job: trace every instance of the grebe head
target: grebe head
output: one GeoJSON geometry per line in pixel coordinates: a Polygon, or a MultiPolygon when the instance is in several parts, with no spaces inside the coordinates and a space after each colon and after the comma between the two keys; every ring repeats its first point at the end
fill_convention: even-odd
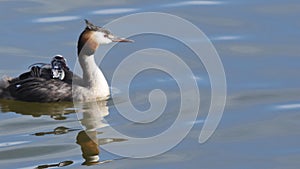
{"type": "Polygon", "coordinates": [[[65,77],[65,70],[69,70],[69,69],[66,63],[66,59],[61,55],[55,55],[52,60],[51,63],[52,78],[57,79],[63,80],[65,77]]]}
{"type": "Polygon", "coordinates": [[[56,66],[63,67],[68,67],[67,64],[67,62],[65,58],[61,55],[55,55],[52,59],[51,63],[52,67],[56,66]],[[60,65],[57,65],[58,64],[60,65]]]}
{"type": "Polygon", "coordinates": [[[86,28],[85,29],[81,34],[79,38],[78,45],[78,56],[84,46],[84,53],[86,53],[89,55],[94,53],[99,46],[99,45],[108,44],[112,42],[133,42],[133,41],[128,39],[122,38],[120,38],[114,35],[109,31],[101,27],[95,25],[85,19],[86,24],[86,28]]]}

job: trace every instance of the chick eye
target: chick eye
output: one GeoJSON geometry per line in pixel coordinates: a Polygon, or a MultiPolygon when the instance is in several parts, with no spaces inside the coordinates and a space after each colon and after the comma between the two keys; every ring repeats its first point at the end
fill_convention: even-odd
{"type": "Polygon", "coordinates": [[[109,36],[107,34],[103,34],[105,35],[103,36],[107,38],[109,36]]]}

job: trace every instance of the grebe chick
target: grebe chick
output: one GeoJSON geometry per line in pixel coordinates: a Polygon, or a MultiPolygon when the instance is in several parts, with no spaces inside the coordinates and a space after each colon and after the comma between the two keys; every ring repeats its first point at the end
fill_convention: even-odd
{"type": "Polygon", "coordinates": [[[62,55],[55,55],[52,59],[51,63],[50,64],[44,63],[35,63],[29,66],[30,70],[30,71],[24,73],[19,76],[18,78],[14,79],[13,80],[13,81],[18,80],[22,80],[26,79],[30,77],[37,77],[44,78],[48,80],[53,79],[57,79],[67,81],[71,81],[73,73],[72,73],[67,65],[66,60],[62,55]]]}
{"type": "Polygon", "coordinates": [[[79,37],[77,48],[78,60],[81,66],[83,74],[81,79],[80,77],[75,75],[71,72],[62,58],[57,57],[51,62],[50,67],[46,64],[40,67],[34,65],[31,67],[31,71],[21,75],[17,78],[4,78],[0,80],[0,98],[6,99],[10,99],[33,102],[48,102],[71,101],[73,100],[78,101],[82,101],[105,100],[109,98],[110,94],[109,88],[106,80],[102,72],[95,62],[94,57],[95,52],[100,45],[108,44],[112,42],[133,42],[130,40],[117,37],[102,27],[96,26],[87,20],[85,20],[86,24],[86,27],[79,37]]]}

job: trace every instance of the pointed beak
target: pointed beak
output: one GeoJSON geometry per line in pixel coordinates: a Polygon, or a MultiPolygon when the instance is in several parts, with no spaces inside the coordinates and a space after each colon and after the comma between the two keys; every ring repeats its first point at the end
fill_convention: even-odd
{"type": "Polygon", "coordinates": [[[111,39],[113,42],[134,42],[134,41],[129,39],[123,38],[115,37],[111,39]]]}

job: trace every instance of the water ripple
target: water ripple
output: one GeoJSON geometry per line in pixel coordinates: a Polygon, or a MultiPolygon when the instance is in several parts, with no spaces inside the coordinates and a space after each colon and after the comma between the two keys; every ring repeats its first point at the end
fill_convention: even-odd
{"type": "Polygon", "coordinates": [[[111,9],[105,9],[93,11],[92,14],[102,15],[117,14],[127,13],[139,11],[138,10],[137,8],[113,8],[111,9]]]}
{"type": "Polygon", "coordinates": [[[224,4],[224,2],[218,1],[184,1],[186,2],[181,2],[173,3],[164,5],[162,6],[169,7],[177,7],[182,6],[197,5],[217,5],[224,4]]]}
{"type": "Polygon", "coordinates": [[[242,38],[240,36],[236,36],[232,35],[233,36],[227,35],[229,36],[220,36],[209,38],[212,40],[220,41],[223,40],[221,41],[230,40],[237,40],[242,38]]]}
{"type": "Polygon", "coordinates": [[[57,22],[70,21],[80,19],[80,17],[78,16],[58,16],[54,17],[46,17],[35,19],[34,18],[33,22],[40,23],[50,23],[57,22]]]}
{"type": "Polygon", "coordinates": [[[8,142],[0,143],[0,147],[5,147],[17,145],[28,143],[30,142],[28,141],[16,141],[14,142],[8,142]]]}
{"type": "Polygon", "coordinates": [[[297,103],[293,104],[285,104],[276,106],[277,109],[300,109],[300,103],[297,103]]]}

